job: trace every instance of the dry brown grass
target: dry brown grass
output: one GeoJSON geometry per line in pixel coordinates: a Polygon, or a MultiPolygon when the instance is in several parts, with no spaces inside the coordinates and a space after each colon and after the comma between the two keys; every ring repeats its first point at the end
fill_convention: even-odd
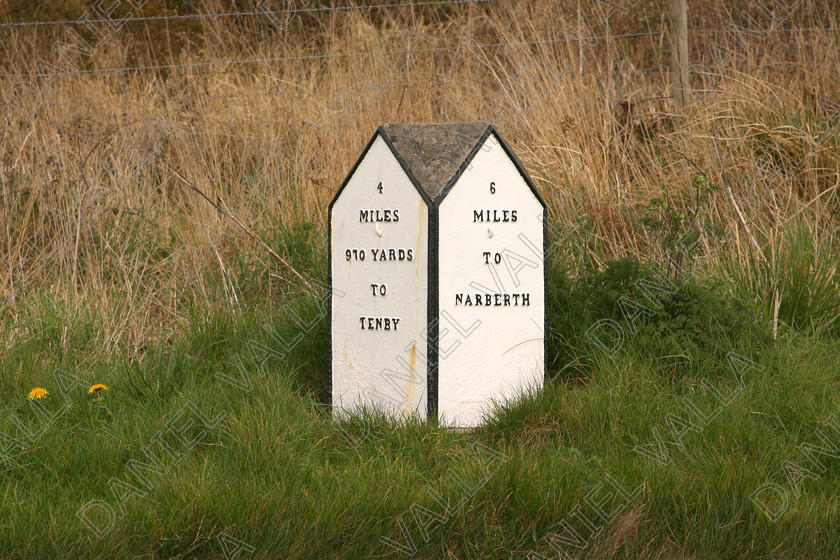
{"type": "MultiPolygon", "coordinates": [[[[197,22],[129,24],[90,58],[76,56],[82,68],[176,64],[235,59],[284,59],[322,54],[325,58],[139,72],[112,72],[57,77],[33,119],[26,119],[5,105],[0,145],[0,291],[7,321],[28,316],[27,296],[44,291],[72,307],[89,308],[101,317],[111,344],[137,344],[151,337],[166,337],[184,320],[187,301],[238,307],[236,259],[244,254],[268,260],[268,253],[175,176],[176,169],[211,199],[228,204],[247,225],[267,238],[274,229],[310,219],[323,229],[328,202],[377,125],[385,122],[492,121],[512,144],[549,204],[552,220],[564,224],[586,214],[594,226],[593,250],[598,260],[628,254],[655,256],[657,240],[638,225],[638,209],[668,184],[676,207],[690,209],[689,189],[697,166],[716,184],[731,188],[738,200],[754,200],[755,209],[743,208],[747,230],[722,190],[711,201],[708,217],[738,232],[736,249],[748,254],[749,235],[766,240],[793,217],[803,218],[818,238],[837,229],[838,154],[835,141],[819,146],[829,126],[820,97],[840,102],[837,32],[776,33],[751,41],[752,51],[735,63],[713,93],[687,117],[675,121],[670,111],[668,72],[638,71],[669,64],[666,35],[600,41],[585,50],[584,75],[580,75],[578,42],[526,43],[566,38],[563,21],[575,28],[572,5],[529,1],[439,8],[331,12],[301,15],[281,34],[264,18],[220,19],[197,22]],[[758,178],[757,159],[783,154],[802,165],[766,188],[758,178]],[[340,55],[424,48],[414,54],[340,55]],[[563,191],[585,195],[586,199],[568,198],[563,191]]],[[[30,74],[38,57],[58,63],[50,41],[66,29],[4,29],[2,73],[30,74]]],[[[664,30],[663,8],[651,1],[611,18],[612,32],[664,30]]],[[[830,26],[829,2],[807,2],[780,27],[830,26]]],[[[722,3],[709,3],[692,15],[690,27],[720,29],[739,18],[722,3]]],[[[711,65],[708,41],[733,42],[722,35],[692,35],[693,61],[711,65]]],[[[281,299],[296,279],[290,274],[270,278],[266,301],[281,299]]],[[[0,77],[0,90],[6,91],[16,80],[0,77]]],[[[201,11],[228,11],[232,6],[217,4],[201,11]]]]}

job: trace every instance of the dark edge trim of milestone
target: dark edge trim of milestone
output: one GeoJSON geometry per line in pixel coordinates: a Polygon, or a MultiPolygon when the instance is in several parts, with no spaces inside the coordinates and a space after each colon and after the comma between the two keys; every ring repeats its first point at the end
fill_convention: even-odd
{"type": "Polygon", "coordinates": [[[439,315],[438,295],[439,291],[438,264],[438,212],[434,204],[430,204],[429,209],[428,242],[428,254],[427,313],[428,317],[426,339],[427,337],[427,391],[427,419],[436,425],[438,421],[437,413],[438,401],[439,323],[439,315]]]}
{"type": "Polygon", "coordinates": [[[543,350],[544,354],[543,358],[544,378],[543,380],[544,386],[548,384],[549,378],[547,365],[548,355],[548,342],[547,338],[548,318],[548,271],[549,263],[548,240],[547,233],[548,229],[547,222],[547,209],[544,203],[542,203],[543,210],[542,217],[543,249],[543,266],[544,270],[543,287],[543,305],[544,309],[543,324],[543,350]]]}

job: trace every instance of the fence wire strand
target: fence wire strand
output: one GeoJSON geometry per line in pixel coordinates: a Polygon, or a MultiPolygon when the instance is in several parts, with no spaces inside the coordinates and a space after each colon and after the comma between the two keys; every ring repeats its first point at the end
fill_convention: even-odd
{"type": "MultiPolygon", "coordinates": [[[[126,72],[194,68],[205,68],[217,66],[270,63],[333,59],[375,55],[380,56],[399,54],[407,54],[506,47],[507,46],[530,46],[562,43],[581,40],[576,38],[560,38],[526,41],[437,47],[384,51],[368,51],[315,55],[305,55],[290,57],[275,57],[256,59],[209,61],[166,65],[157,65],[126,67],[115,67],[69,71],[52,74],[0,74],[0,78],[46,78],[56,75],[66,76],[118,72],[126,72]]],[[[626,34],[589,37],[584,40],[594,41],[655,35],[662,32],[647,32],[626,34]]]]}
{"type": "MultiPolygon", "coordinates": [[[[478,48],[497,48],[507,46],[529,46],[580,41],[596,41],[664,35],[668,31],[653,31],[651,32],[631,33],[580,38],[576,37],[567,37],[556,39],[547,39],[517,42],[505,42],[485,44],[452,46],[386,51],[369,51],[316,55],[305,55],[290,57],[274,57],[255,59],[208,61],[178,64],[172,64],[75,70],[50,74],[41,73],[35,74],[0,74],[0,78],[45,78],[56,75],[66,76],[118,72],[132,72],[162,70],[196,68],[209,68],[217,66],[288,62],[345,58],[358,56],[406,54],[429,52],[438,52],[478,48]]],[[[766,30],[770,32],[809,32],[814,31],[837,32],[840,28],[805,28],[801,29],[788,29],[766,30]]],[[[439,4],[485,2],[498,2],[504,0],[452,0],[445,2],[428,2],[424,4],[439,4]]],[[[689,31],[689,33],[730,33],[728,30],[698,29],[689,31]]],[[[363,7],[369,9],[383,7],[403,6],[407,4],[382,4],[363,7]]],[[[319,8],[316,10],[326,10],[326,8],[319,8]]],[[[348,9],[361,7],[345,7],[348,9]]],[[[243,15],[250,14],[243,11],[243,15]]]]}
{"type": "MultiPolygon", "coordinates": [[[[498,3],[506,0],[440,0],[417,2],[367,5],[293,9],[273,11],[269,10],[253,12],[242,12],[191,14],[167,16],[152,16],[125,18],[124,23],[158,21],[169,21],[224,18],[229,17],[240,17],[295,14],[304,13],[342,11],[382,9],[405,7],[466,4],[477,3],[498,3]]],[[[121,22],[124,20],[104,19],[95,20],[69,20],[34,22],[16,22],[0,23],[0,28],[29,27],[34,27],[64,25],[85,25],[93,23],[105,23],[112,24],[121,22]]]]}

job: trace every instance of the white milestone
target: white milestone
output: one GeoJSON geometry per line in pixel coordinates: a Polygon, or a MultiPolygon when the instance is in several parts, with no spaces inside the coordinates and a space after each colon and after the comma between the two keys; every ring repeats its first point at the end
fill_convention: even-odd
{"type": "Polygon", "coordinates": [[[525,391],[543,387],[545,372],[545,206],[525,169],[492,125],[485,122],[442,124],[388,124],[380,126],[330,204],[330,306],[331,404],[335,415],[369,406],[399,417],[412,415],[451,427],[479,426],[495,404],[514,400],[525,391]]]}

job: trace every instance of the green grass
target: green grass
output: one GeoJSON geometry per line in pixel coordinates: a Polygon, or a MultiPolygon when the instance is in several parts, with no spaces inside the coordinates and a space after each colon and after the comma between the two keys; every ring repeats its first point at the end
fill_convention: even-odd
{"type": "MultiPolygon", "coordinates": [[[[449,432],[431,424],[391,421],[371,411],[336,424],[326,412],[326,320],[316,292],[295,296],[284,306],[196,311],[178,338],[145,348],[102,349],[103,333],[94,317],[74,314],[45,297],[30,304],[31,315],[20,318],[18,343],[0,356],[0,432],[19,439],[0,441],[8,458],[0,479],[0,550],[7,559],[146,558],[495,558],[558,557],[551,544],[576,558],[832,558],[840,547],[839,458],[819,456],[823,470],[808,462],[799,445],[819,445],[818,428],[836,443],[840,432],[821,424],[839,411],[837,361],[840,343],[828,330],[785,328],[774,342],[751,310],[700,277],[649,298],[639,291],[639,279],[650,279],[651,267],[627,260],[569,277],[556,259],[551,264],[548,386],[516,403],[500,403],[483,428],[464,433],[449,432]],[[612,318],[627,331],[623,344],[611,357],[598,350],[586,333],[596,320],[612,318]],[[788,510],[774,523],[749,498],[766,482],[777,483],[789,493],[788,510]],[[113,513],[113,525],[99,537],[76,514],[94,499],[106,503],[113,513]],[[630,321],[616,303],[624,295],[652,311],[630,321]],[[788,480],[783,467],[786,460],[810,469],[813,478],[788,480]],[[39,411],[25,396],[34,385],[51,392],[39,411]],[[111,387],[100,400],[87,394],[88,382],[111,387]],[[735,373],[732,353],[756,363],[735,373]],[[660,461],[638,449],[657,450],[657,433],[662,441],[660,461]],[[26,440],[20,427],[44,433],[34,441],[26,440]],[[712,394],[735,395],[725,407],[712,394]],[[610,521],[599,518],[592,504],[597,504],[610,521]],[[702,424],[694,410],[713,419],[702,424]]],[[[275,245],[318,278],[322,256],[308,227],[279,234],[275,245]]],[[[242,262],[242,302],[256,301],[265,279],[242,262]]],[[[96,505],[86,511],[92,523],[104,529],[110,521],[96,505]]]]}
{"type": "Polygon", "coordinates": [[[802,221],[796,220],[782,230],[778,240],[764,240],[762,253],[753,255],[743,263],[730,256],[723,260],[720,267],[725,275],[733,279],[733,291],[736,296],[746,301],[755,301],[766,317],[773,317],[778,301],[778,322],[797,328],[834,329],[835,334],[840,332],[840,286],[838,282],[837,243],[832,234],[822,242],[815,240],[815,234],[802,221]]]}

